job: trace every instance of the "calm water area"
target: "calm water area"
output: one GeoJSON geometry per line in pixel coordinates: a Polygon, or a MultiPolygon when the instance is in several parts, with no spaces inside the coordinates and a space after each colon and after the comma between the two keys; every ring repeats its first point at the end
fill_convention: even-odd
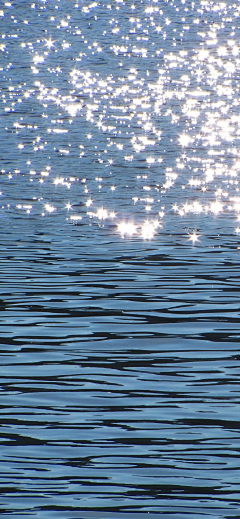
{"type": "Polygon", "coordinates": [[[0,1],[0,293],[1,301],[0,324],[0,406],[0,512],[2,518],[73,519],[240,518],[240,190],[239,176],[240,166],[240,0],[195,0],[72,0],[0,1]]]}

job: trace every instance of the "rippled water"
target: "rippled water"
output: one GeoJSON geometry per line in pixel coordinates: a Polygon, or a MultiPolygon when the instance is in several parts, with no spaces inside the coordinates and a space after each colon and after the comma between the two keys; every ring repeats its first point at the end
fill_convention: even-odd
{"type": "Polygon", "coordinates": [[[240,1],[120,1],[101,2],[54,0],[18,1],[0,4],[0,69],[1,105],[0,130],[1,326],[1,486],[0,509],[2,518],[17,517],[97,519],[175,517],[179,519],[189,517],[239,518],[240,496],[239,447],[240,376],[239,337],[240,284],[238,271],[240,242],[239,146],[240,126],[239,89],[240,56],[240,1]]]}

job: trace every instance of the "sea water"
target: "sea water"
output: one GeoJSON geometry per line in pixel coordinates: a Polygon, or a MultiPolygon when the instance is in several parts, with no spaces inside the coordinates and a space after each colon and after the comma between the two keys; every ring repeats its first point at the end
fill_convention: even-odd
{"type": "Polygon", "coordinates": [[[0,74],[1,99],[0,142],[1,362],[1,516],[46,519],[137,519],[174,518],[239,517],[240,495],[239,447],[240,378],[239,329],[240,290],[239,271],[240,198],[239,185],[240,154],[239,147],[240,125],[239,88],[240,60],[240,1],[139,0],[123,1],[18,0],[0,3],[0,74]]]}

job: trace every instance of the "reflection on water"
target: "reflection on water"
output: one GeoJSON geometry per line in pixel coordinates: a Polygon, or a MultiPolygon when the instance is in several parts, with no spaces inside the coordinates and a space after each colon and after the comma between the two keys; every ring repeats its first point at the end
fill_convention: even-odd
{"type": "Polygon", "coordinates": [[[156,513],[178,516],[236,517],[239,487],[238,479],[239,467],[239,281],[237,272],[238,256],[232,248],[202,250],[198,248],[187,248],[180,244],[173,247],[168,236],[160,251],[158,245],[123,244],[116,237],[110,242],[93,235],[90,250],[88,232],[79,236],[79,227],[65,225],[60,234],[42,234],[20,241],[11,233],[10,244],[4,243],[1,250],[5,281],[2,287],[3,309],[1,323],[2,365],[2,408],[1,435],[4,448],[2,454],[2,509],[7,510],[5,517],[17,510],[22,516],[52,517],[111,517],[124,512],[127,517],[156,517],[156,513]]]}
{"type": "Polygon", "coordinates": [[[93,2],[71,4],[63,0],[57,2],[39,1],[35,3],[5,3],[1,12],[2,98],[5,127],[1,131],[3,156],[2,177],[3,181],[2,212],[10,210],[44,215],[55,210],[55,215],[76,222],[81,215],[86,222],[104,220],[112,225],[112,213],[115,217],[114,231],[126,236],[135,234],[149,240],[165,226],[177,227],[182,234],[186,225],[194,232],[196,226],[203,234],[207,233],[204,215],[211,220],[224,212],[231,222],[231,233],[239,234],[238,220],[240,209],[238,190],[239,153],[238,148],[240,116],[237,97],[239,89],[238,3],[210,2],[139,1],[132,4],[122,1],[105,4],[93,2]],[[20,204],[19,193],[25,193],[31,204],[20,204]],[[71,217],[65,214],[64,209],[72,212],[71,217]],[[5,151],[10,142],[11,151],[5,151]]]}
{"type": "Polygon", "coordinates": [[[1,254],[1,367],[2,408],[1,431],[2,452],[0,509],[4,518],[15,515],[21,517],[96,519],[168,517],[239,517],[239,266],[240,200],[238,183],[239,155],[239,2],[147,0],[101,2],[54,0],[37,0],[33,2],[3,2],[0,9],[0,59],[2,109],[0,130],[1,174],[0,198],[1,254]]]}

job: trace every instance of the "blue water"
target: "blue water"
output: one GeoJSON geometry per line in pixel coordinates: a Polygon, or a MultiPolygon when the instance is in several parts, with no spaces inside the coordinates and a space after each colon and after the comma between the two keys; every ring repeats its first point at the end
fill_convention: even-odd
{"type": "Polygon", "coordinates": [[[239,147],[240,125],[239,92],[240,52],[240,2],[145,1],[71,2],[64,0],[18,1],[0,4],[0,77],[1,99],[0,134],[0,227],[1,309],[0,320],[1,360],[1,488],[0,505],[1,517],[92,519],[221,518],[240,517],[239,429],[240,394],[239,317],[240,306],[239,255],[240,242],[239,147]]]}

